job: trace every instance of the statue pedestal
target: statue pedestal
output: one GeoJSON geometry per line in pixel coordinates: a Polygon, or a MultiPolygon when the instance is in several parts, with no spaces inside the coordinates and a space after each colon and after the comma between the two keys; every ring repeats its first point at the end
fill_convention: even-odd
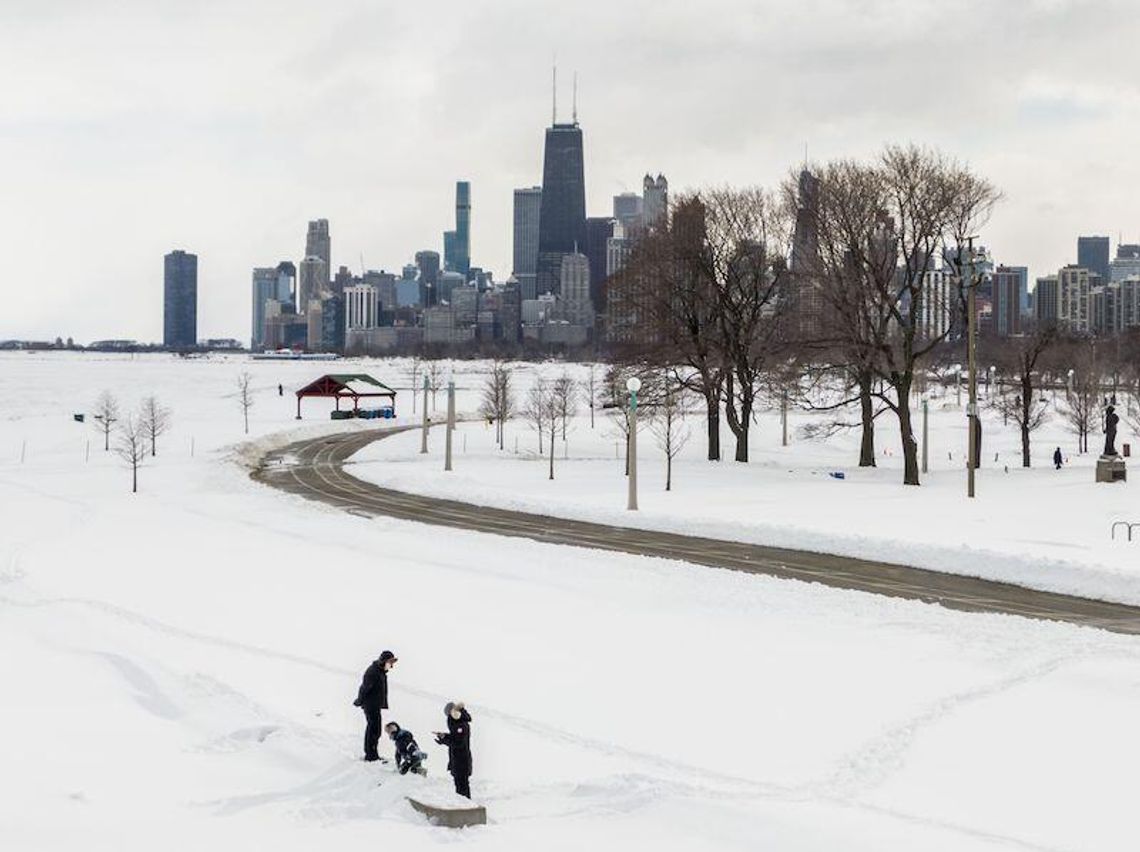
{"type": "Polygon", "coordinates": [[[1096,482],[1123,482],[1127,480],[1126,464],[1122,456],[1109,456],[1101,455],[1097,462],[1096,473],[1096,482]]]}

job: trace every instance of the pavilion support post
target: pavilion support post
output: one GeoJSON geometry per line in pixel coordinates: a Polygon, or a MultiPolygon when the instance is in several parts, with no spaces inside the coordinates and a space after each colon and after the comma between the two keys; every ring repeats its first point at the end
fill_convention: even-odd
{"type": "Polygon", "coordinates": [[[301,397],[300,393],[297,396],[297,410],[296,419],[302,419],[301,414],[301,397]]]}

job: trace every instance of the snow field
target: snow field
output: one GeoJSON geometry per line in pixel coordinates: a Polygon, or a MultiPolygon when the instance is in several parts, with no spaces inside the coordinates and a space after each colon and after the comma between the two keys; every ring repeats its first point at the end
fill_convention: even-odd
{"type": "MultiPolygon", "coordinates": [[[[1009,617],[964,615],[920,604],[673,563],[353,516],[258,486],[240,465],[241,415],[231,395],[237,372],[249,368],[259,389],[249,440],[280,444],[278,432],[296,428],[292,400],[276,398],[276,381],[300,385],[328,365],[24,356],[0,359],[0,399],[29,401],[0,414],[0,680],[5,724],[0,727],[0,842],[12,849],[315,849],[366,843],[411,850],[458,844],[469,849],[886,850],[1125,850],[1133,846],[1129,772],[1140,756],[1132,730],[1140,705],[1140,645],[1132,638],[1009,617]],[[385,646],[399,653],[389,717],[412,729],[429,753],[430,789],[446,791],[445,751],[430,742],[447,699],[465,698],[474,716],[475,789],[494,824],[457,834],[425,826],[402,801],[421,781],[358,762],[362,719],[351,703],[363,667],[385,646]],[[175,427],[131,496],[128,472],[100,451],[82,462],[86,431],[69,416],[106,386],[126,400],[153,390],[174,409],[175,427]],[[24,464],[10,450],[28,440],[24,464]]],[[[314,400],[301,429],[327,430],[314,400]]],[[[443,466],[435,433],[429,462],[443,466]]],[[[385,380],[385,364],[364,368],[385,380]]]]}

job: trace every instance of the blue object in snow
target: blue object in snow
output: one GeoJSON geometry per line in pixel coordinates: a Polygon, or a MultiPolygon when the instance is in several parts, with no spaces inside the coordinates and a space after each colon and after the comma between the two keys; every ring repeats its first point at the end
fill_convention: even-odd
{"type": "Polygon", "coordinates": [[[841,480],[845,479],[845,473],[840,471],[833,471],[828,474],[833,478],[841,480]]]}

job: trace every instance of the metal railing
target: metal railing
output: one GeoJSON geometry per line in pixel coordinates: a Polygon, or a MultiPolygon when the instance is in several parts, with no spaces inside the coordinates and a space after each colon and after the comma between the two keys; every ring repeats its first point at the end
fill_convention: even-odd
{"type": "Polygon", "coordinates": [[[1112,540],[1116,541],[1117,531],[1120,527],[1127,530],[1127,541],[1131,542],[1133,539],[1133,531],[1140,528],[1140,522],[1131,522],[1120,520],[1112,522],[1111,531],[1111,536],[1112,540]]]}

